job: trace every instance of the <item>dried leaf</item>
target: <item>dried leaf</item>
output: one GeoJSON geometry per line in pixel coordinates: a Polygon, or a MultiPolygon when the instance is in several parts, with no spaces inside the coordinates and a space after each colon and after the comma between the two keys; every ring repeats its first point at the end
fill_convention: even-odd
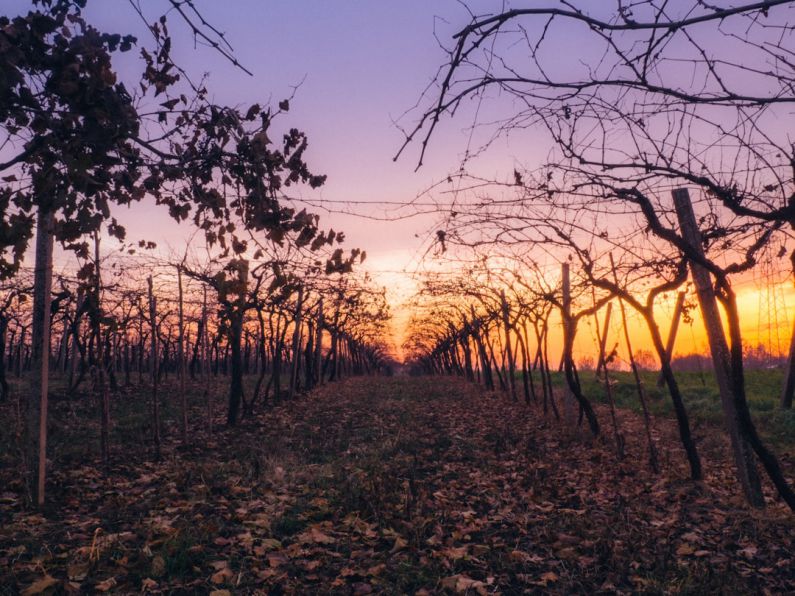
{"type": "Polygon", "coordinates": [[[111,577],[95,585],[94,589],[101,592],[105,592],[109,591],[117,585],[117,580],[113,577],[111,577]]]}
{"type": "Polygon", "coordinates": [[[228,582],[234,578],[234,572],[229,567],[225,567],[219,571],[218,571],[211,576],[211,582],[215,584],[222,584],[228,582]]]}
{"type": "Polygon", "coordinates": [[[688,556],[694,554],[695,550],[691,544],[684,543],[677,547],[676,552],[677,556],[688,556]]]}
{"type": "Polygon", "coordinates": [[[465,575],[459,574],[442,579],[441,584],[442,588],[450,590],[456,593],[464,593],[473,590],[479,594],[487,594],[487,586],[485,582],[475,580],[465,575]]]}
{"type": "Polygon", "coordinates": [[[59,583],[59,581],[53,577],[47,574],[42,578],[32,584],[22,591],[22,596],[33,596],[41,594],[59,583]]]}

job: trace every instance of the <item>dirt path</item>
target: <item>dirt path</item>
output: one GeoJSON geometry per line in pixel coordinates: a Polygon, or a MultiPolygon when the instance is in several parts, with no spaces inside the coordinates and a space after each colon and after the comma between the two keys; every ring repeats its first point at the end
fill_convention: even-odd
{"type": "Polygon", "coordinates": [[[241,428],[197,439],[187,452],[169,444],[162,463],[122,460],[106,476],[90,465],[56,475],[58,508],[44,517],[23,512],[8,494],[0,502],[0,593],[15,593],[30,587],[62,592],[106,589],[119,592],[196,593],[225,590],[235,593],[382,593],[446,592],[492,593],[628,591],[727,592],[795,592],[795,527],[792,516],[774,503],[763,513],[748,512],[738,498],[720,439],[707,432],[702,441],[709,482],[698,486],[688,482],[671,421],[657,421],[655,434],[666,468],[659,478],[647,471],[638,418],[622,412],[630,457],[617,463],[609,440],[593,442],[575,430],[562,433],[535,410],[484,395],[476,387],[447,378],[352,379],[268,411],[241,428]]]}

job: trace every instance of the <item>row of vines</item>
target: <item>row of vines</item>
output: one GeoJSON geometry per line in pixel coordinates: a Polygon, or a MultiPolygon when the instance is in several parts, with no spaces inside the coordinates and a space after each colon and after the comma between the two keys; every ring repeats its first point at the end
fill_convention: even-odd
{"type": "MultiPolygon", "coordinates": [[[[121,399],[136,399],[149,414],[153,454],[160,456],[163,403],[179,403],[182,442],[191,441],[199,428],[212,432],[216,385],[227,383],[226,422],[232,425],[266,401],[279,401],[346,374],[376,373],[386,362],[384,331],[388,313],[383,292],[356,269],[366,256],[360,249],[344,249],[344,233],[321,229],[318,216],[301,207],[297,198],[323,185],[326,177],[312,172],[304,159],[309,140],[301,130],[284,124],[291,100],[231,106],[216,103],[209,78],[196,79],[172,59],[173,41],[166,16],[151,13],[154,3],[131,3],[126,8],[146,33],[146,38],[96,29],[87,16],[92,6],[81,0],[37,0],[24,15],[0,17],[0,373],[0,400],[15,403],[16,452],[29,502],[44,504],[47,483],[49,400],[91,400],[100,421],[102,461],[112,461],[114,412],[121,399]],[[129,205],[144,201],[151,222],[169,221],[178,234],[193,230],[182,256],[168,259],[150,238],[129,239],[121,214],[129,205]],[[201,420],[189,415],[188,399],[203,391],[207,413],[201,420]],[[139,56],[117,69],[122,54],[136,52],[139,56]],[[121,396],[132,384],[142,388],[131,398],[121,396]]],[[[180,28],[239,68],[227,38],[206,21],[193,2],[165,2],[180,28]]]]}
{"type": "MultiPolygon", "coordinates": [[[[762,467],[784,501],[795,510],[792,482],[760,434],[748,406],[745,366],[748,320],[768,315],[741,307],[737,288],[763,276],[773,288],[790,288],[794,258],[792,231],[795,224],[795,154],[789,125],[795,93],[793,2],[773,0],[755,3],[620,1],[607,3],[559,2],[480,13],[472,8],[469,22],[452,35],[446,57],[407,131],[404,148],[419,145],[419,163],[435,149],[434,139],[447,121],[463,121],[469,135],[460,167],[426,194],[440,216],[429,235],[446,267],[430,268],[417,303],[420,308],[407,347],[417,365],[430,372],[455,372],[532,401],[534,394],[557,417],[560,403],[552,391],[549,372],[557,367],[547,344],[562,345],[560,364],[567,389],[594,436],[603,429],[578,375],[573,349],[581,322],[597,318],[597,366],[610,403],[612,344],[630,342],[626,319],[631,314],[640,320],[668,390],[693,480],[704,474],[684,397],[671,364],[673,342],[686,291],[697,298],[698,308],[684,307],[703,322],[738,479],[749,504],[764,506],[758,467],[762,467]],[[493,173],[492,151],[506,145],[516,155],[509,171],[493,173]],[[622,318],[624,339],[607,339],[610,316],[622,318]],[[663,328],[660,304],[674,305],[673,328],[663,328]],[[550,311],[561,324],[550,325],[550,311]]],[[[791,352],[780,407],[791,409],[794,379],[791,352]]],[[[623,451],[613,409],[610,420],[618,453],[623,451]]],[[[623,347],[636,380],[638,373],[631,345],[623,347]]],[[[658,465],[653,443],[649,440],[650,462],[658,465]]],[[[647,406],[642,404],[649,438],[647,406]]]]}

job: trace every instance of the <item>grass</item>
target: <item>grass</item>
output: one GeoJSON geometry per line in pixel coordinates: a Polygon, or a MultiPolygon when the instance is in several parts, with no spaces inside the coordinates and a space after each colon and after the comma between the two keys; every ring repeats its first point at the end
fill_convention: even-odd
{"type": "MultiPolygon", "coordinates": [[[[778,407],[784,372],[779,368],[746,371],[746,384],[747,398],[754,420],[763,436],[779,447],[795,447],[795,409],[782,410],[778,407]]],[[[689,415],[694,423],[702,422],[714,425],[722,425],[723,415],[717,385],[711,371],[698,372],[677,372],[676,377],[689,415]]],[[[657,380],[659,375],[658,371],[641,371],[641,378],[650,411],[654,414],[670,417],[674,416],[673,406],[666,386],[658,387],[657,380]]],[[[611,371],[610,375],[614,383],[612,393],[617,407],[640,412],[641,406],[632,372],[611,371]]],[[[604,384],[596,378],[592,371],[580,371],[579,376],[585,395],[599,403],[608,403],[604,384]]],[[[565,382],[563,373],[552,373],[553,386],[562,388],[565,382]]]]}
{"type": "MultiPolygon", "coordinates": [[[[53,374],[50,416],[50,453],[56,468],[68,468],[99,456],[99,409],[94,396],[82,393],[75,399],[66,399],[64,378],[53,374]],[[81,440],[77,442],[67,429],[81,427],[81,440]]],[[[784,372],[779,368],[746,371],[747,398],[755,421],[763,437],[777,449],[795,449],[795,410],[781,410],[778,405],[784,372]]],[[[111,410],[112,424],[111,441],[114,446],[123,445],[128,453],[144,457],[151,448],[151,400],[148,387],[133,386],[113,394],[111,410]]],[[[720,427],[723,416],[717,387],[711,371],[699,372],[677,372],[677,378],[693,425],[706,424],[720,427]]],[[[329,463],[334,452],[348,449],[354,436],[360,441],[380,441],[374,428],[348,421],[346,428],[330,437],[318,434],[304,446],[310,461],[319,464],[329,463]]],[[[180,413],[175,376],[171,375],[160,387],[163,436],[178,434],[180,413]]],[[[18,456],[16,413],[13,403],[7,403],[2,408],[9,420],[8,424],[0,425],[0,465],[13,467],[18,456]]],[[[641,376],[651,412],[657,416],[674,417],[673,407],[666,387],[657,387],[657,371],[642,371],[641,376]]],[[[633,377],[630,372],[612,371],[613,396],[618,407],[636,411],[641,410],[633,377]]],[[[191,420],[201,420],[205,414],[204,385],[189,382],[187,389],[191,420]]],[[[580,371],[580,379],[586,396],[598,403],[607,403],[604,386],[591,371],[580,371]]],[[[223,414],[226,406],[226,385],[224,377],[217,377],[211,382],[215,415],[223,414]]],[[[495,432],[486,439],[496,453],[507,448],[512,439],[495,432]]],[[[11,377],[12,397],[27,390],[27,380],[11,377]]],[[[418,445],[391,445],[394,451],[415,455],[418,445]]],[[[561,390],[565,382],[562,373],[552,373],[553,385],[561,390]]],[[[254,374],[246,379],[249,396],[256,380],[254,374]]],[[[381,456],[388,460],[396,454],[382,448],[381,456]]],[[[397,403],[408,398],[398,393],[390,398],[397,403]]],[[[401,418],[400,425],[406,427],[412,423],[401,418]]],[[[466,459],[467,449],[462,449],[458,455],[466,459]]],[[[449,437],[439,436],[438,441],[449,441],[449,437]]],[[[452,445],[437,445],[442,451],[452,445]]]]}
{"type": "MultiPolygon", "coordinates": [[[[53,372],[50,377],[49,442],[53,456],[59,459],[55,463],[71,464],[99,455],[100,444],[99,411],[98,397],[92,393],[90,379],[84,380],[73,397],[67,394],[66,376],[53,372]],[[81,428],[81,441],[75,442],[69,431],[77,426],[81,428]]],[[[119,389],[111,392],[112,443],[123,444],[129,449],[145,451],[151,440],[151,388],[145,376],[143,385],[137,385],[138,377],[133,373],[130,386],[124,387],[123,378],[119,378],[119,389]]],[[[176,374],[172,373],[159,384],[160,416],[163,436],[178,432],[181,414],[176,374]]],[[[9,424],[0,425],[0,448],[14,443],[17,430],[16,401],[28,391],[28,372],[21,378],[9,377],[11,400],[0,405],[10,418],[9,424]]],[[[192,410],[191,419],[200,420],[205,416],[204,384],[198,379],[186,383],[188,406],[192,410]]],[[[213,395],[214,411],[216,415],[225,412],[228,385],[226,377],[212,378],[210,387],[213,395]]],[[[250,395],[256,379],[254,374],[247,378],[246,395],[250,395]]]]}
{"type": "Polygon", "coordinates": [[[186,524],[177,534],[165,542],[157,552],[164,562],[162,571],[158,569],[150,570],[156,575],[164,575],[168,577],[183,577],[192,574],[195,568],[200,568],[206,561],[207,555],[201,546],[210,541],[212,537],[204,529],[186,524]]]}
{"type": "MultiPolygon", "coordinates": [[[[82,393],[75,399],[67,399],[64,378],[54,374],[51,383],[50,437],[51,454],[57,467],[68,467],[99,455],[99,409],[94,396],[82,393]],[[65,429],[76,426],[81,426],[81,441],[76,441],[65,429]]],[[[778,405],[784,372],[779,368],[746,371],[747,399],[757,426],[763,436],[778,449],[795,448],[795,410],[781,410],[778,405]]],[[[151,448],[151,400],[148,387],[122,388],[112,396],[112,444],[125,444],[125,449],[143,452],[151,448]]],[[[717,387],[711,371],[699,372],[677,372],[677,379],[693,424],[704,423],[720,427],[723,416],[717,387]]],[[[336,443],[329,446],[329,437],[318,436],[313,444],[306,446],[314,463],[327,463],[331,452],[348,449],[352,435],[360,440],[376,438],[364,436],[375,429],[351,424],[347,428],[334,436],[336,443]]],[[[180,411],[177,396],[176,378],[172,374],[160,387],[161,417],[164,435],[178,433],[180,411]]],[[[657,371],[642,371],[641,376],[651,412],[658,416],[674,417],[673,407],[666,387],[657,387],[657,371]]],[[[640,412],[641,408],[632,373],[612,370],[613,396],[618,407],[640,412]]],[[[17,415],[12,404],[6,403],[3,408],[11,423],[0,425],[0,464],[12,466],[17,452],[17,426],[13,421],[17,415]]],[[[591,371],[580,371],[580,378],[585,395],[599,403],[607,403],[604,386],[591,371]]],[[[204,385],[189,382],[187,389],[192,421],[205,416],[204,385]]],[[[224,413],[226,405],[226,381],[220,376],[211,381],[215,415],[224,413]]],[[[11,376],[12,397],[27,390],[26,378],[17,379],[11,376]]],[[[507,438],[495,435],[488,440],[496,452],[501,451],[507,438]]],[[[552,372],[552,383],[561,390],[565,383],[562,373],[552,372]]],[[[257,376],[249,375],[246,379],[247,396],[251,394],[257,376]]],[[[392,396],[392,400],[398,401],[407,399],[405,395],[392,396]]],[[[86,382],[81,389],[85,391],[89,386],[86,382]]]]}

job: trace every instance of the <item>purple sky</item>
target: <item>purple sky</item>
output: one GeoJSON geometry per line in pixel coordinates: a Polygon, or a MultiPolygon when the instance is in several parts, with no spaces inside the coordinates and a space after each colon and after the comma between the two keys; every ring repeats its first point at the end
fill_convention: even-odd
{"type": "MultiPolygon", "coordinates": [[[[409,201],[435,181],[443,179],[458,164],[469,135],[461,123],[445,126],[435,139],[421,171],[414,173],[419,147],[412,147],[396,164],[392,159],[404,138],[393,122],[414,106],[446,57],[433,33],[447,44],[453,32],[469,20],[468,13],[457,0],[383,2],[370,0],[329,1],[325,0],[197,0],[197,5],[211,24],[226,34],[240,62],[254,74],[247,75],[207,47],[194,47],[193,38],[175,14],[170,16],[170,29],[175,42],[175,58],[195,79],[208,72],[208,86],[216,102],[232,104],[275,103],[291,94],[293,86],[301,84],[283,124],[300,128],[308,133],[311,146],[306,159],[315,172],[328,174],[328,183],[313,197],[329,201],[409,201]]],[[[392,271],[414,267],[431,220],[418,218],[389,223],[341,215],[328,215],[320,211],[323,225],[345,230],[349,246],[367,250],[372,271],[392,271]]],[[[154,205],[143,203],[132,208],[130,213],[118,213],[132,238],[145,237],[176,248],[190,232],[187,226],[179,229],[154,205]]],[[[144,45],[150,45],[148,35],[126,0],[90,0],[86,12],[88,19],[102,30],[136,34],[144,45]]],[[[141,0],[140,4],[149,18],[155,19],[168,5],[164,0],[141,0]]],[[[4,0],[5,14],[25,12],[30,6],[29,0],[4,0]]],[[[341,209],[354,209],[361,214],[384,217],[382,206],[359,204],[341,209]]],[[[133,59],[140,68],[137,52],[132,52],[116,64],[123,73],[133,59]]],[[[512,158],[503,154],[493,169],[511,170],[512,158]]],[[[382,284],[399,285],[399,279],[391,275],[382,279],[382,284]]],[[[479,2],[483,8],[500,9],[500,2],[479,2]]],[[[400,121],[408,127],[418,114],[412,114],[400,121]]]]}
{"type": "MultiPolygon", "coordinates": [[[[448,45],[452,35],[469,21],[469,13],[459,0],[196,0],[196,4],[215,27],[226,33],[238,60],[254,74],[250,77],[207,47],[194,47],[192,37],[175,14],[170,17],[176,59],[195,79],[208,72],[208,86],[216,102],[232,104],[275,103],[293,93],[293,86],[299,85],[290,112],[281,122],[307,131],[311,145],[306,158],[314,172],[328,174],[328,183],[316,194],[306,195],[367,216],[384,217],[383,202],[407,202],[456,169],[469,143],[475,149],[484,138],[471,138],[467,127],[479,105],[465,104],[455,120],[445,120],[439,128],[419,173],[414,171],[420,148],[414,144],[396,164],[392,159],[404,139],[394,120],[409,127],[419,115],[417,111],[403,117],[416,103],[446,58],[435,36],[448,45]],[[358,202],[346,208],[342,201],[358,202]]],[[[428,233],[433,233],[431,217],[419,217],[390,222],[316,211],[321,214],[322,227],[345,230],[348,247],[359,247],[369,252],[366,268],[373,272],[378,282],[388,286],[394,305],[412,291],[402,270],[413,271],[428,247],[428,233]]],[[[535,130],[497,141],[477,162],[476,169],[486,177],[510,175],[518,159],[527,165],[540,163],[550,147],[535,130]]],[[[178,251],[193,229],[175,224],[156,205],[143,203],[118,214],[133,240],[143,237],[178,251]]],[[[126,0],[89,0],[86,16],[102,30],[136,34],[144,45],[151,45],[146,31],[126,0]]],[[[574,29],[556,37],[544,62],[565,69],[575,68],[590,51],[574,29]]],[[[481,14],[503,10],[508,4],[495,0],[468,1],[469,6],[481,14]]],[[[482,106],[479,116],[484,123],[510,105],[492,98],[482,106]]],[[[147,15],[153,20],[168,7],[166,0],[139,0],[147,15]]],[[[3,13],[11,15],[29,10],[31,0],[2,0],[3,13]]],[[[136,60],[136,73],[141,66],[135,51],[117,63],[122,72],[136,60]]]]}
{"type": "MultiPolygon", "coordinates": [[[[289,113],[281,120],[282,126],[294,126],[307,132],[310,144],[306,157],[312,171],[328,175],[326,186],[304,197],[324,201],[338,210],[357,212],[359,216],[326,213],[320,208],[311,209],[321,215],[321,227],[345,231],[347,247],[367,250],[368,258],[364,267],[372,273],[376,282],[387,287],[392,304],[397,306],[414,292],[409,273],[416,270],[433,236],[433,217],[411,217],[387,222],[384,202],[408,202],[456,169],[468,145],[478,144],[466,126],[474,120],[474,104],[465,105],[454,122],[448,121],[438,131],[418,173],[419,145],[411,146],[397,162],[392,161],[404,138],[395,121],[409,128],[420,115],[414,107],[446,58],[438,40],[449,45],[452,35],[471,20],[466,8],[457,0],[408,0],[387,2],[372,0],[196,0],[196,6],[213,26],[224,33],[234,49],[234,55],[254,76],[248,75],[208,47],[194,44],[193,36],[177,14],[169,14],[169,27],[174,43],[173,57],[196,80],[208,73],[208,88],[215,102],[229,104],[274,104],[296,92],[289,113]]],[[[176,225],[163,209],[146,200],[128,209],[113,212],[128,230],[128,241],[155,240],[163,254],[182,254],[185,241],[195,232],[190,225],[176,225]]],[[[85,16],[102,31],[135,34],[140,46],[152,47],[150,35],[127,0],[89,0],[85,16]]],[[[517,151],[512,151],[508,140],[496,144],[478,162],[486,176],[513,171],[514,155],[533,156],[532,146],[521,141],[517,151]]],[[[134,81],[142,67],[138,51],[115,57],[117,70],[134,81]]],[[[166,0],[137,0],[150,23],[170,7],[166,0]]],[[[2,0],[3,13],[10,16],[31,10],[31,0],[2,0]]],[[[479,0],[467,3],[482,13],[502,10],[504,3],[492,0],[479,0]]],[[[66,266],[71,257],[57,250],[56,265],[66,266]]],[[[406,313],[402,311],[393,325],[399,337],[406,313]]],[[[115,240],[102,243],[106,251],[116,248],[115,240]]]]}
{"type": "MultiPolygon", "coordinates": [[[[413,198],[432,181],[442,178],[457,161],[456,156],[465,142],[460,133],[449,139],[440,138],[425,168],[414,174],[416,153],[410,153],[395,164],[392,159],[403,138],[393,122],[415,103],[445,57],[434,37],[434,26],[449,34],[452,27],[434,18],[441,14],[457,24],[467,21],[461,6],[452,0],[438,2],[306,1],[272,1],[236,0],[221,2],[204,0],[198,3],[208,20],[227,35],[240,62],[255,74],[250,77],[204,47],[194,50],[189,36],[179,31],[177,19],[172,17],[174,37],[178,39],[177,58],[195,74],[210,73],[209,87],[216,100],[223,103],[275,102],[291,94],[293,86],[301,84],[284,122],[307,131],[311,145],[306,159],[314,170],[328,175],[328,181],[316,197],[331,201],[401,201],[413,198]]],[[[418,243],[413,234],[425,230],[426,222],[383,223],[338,216],[323,216],[325,223],[345,230],[351,246],[361,246],[374,258],[384,252],[405,251],[418,243]]],[[[112,27],[119,12],[110,6],[117,3],[103,1],[97,20],[112,27]]],[[[355,209],[363,214],[383,215],[379,208],[359,205],[355,209]]]]}

